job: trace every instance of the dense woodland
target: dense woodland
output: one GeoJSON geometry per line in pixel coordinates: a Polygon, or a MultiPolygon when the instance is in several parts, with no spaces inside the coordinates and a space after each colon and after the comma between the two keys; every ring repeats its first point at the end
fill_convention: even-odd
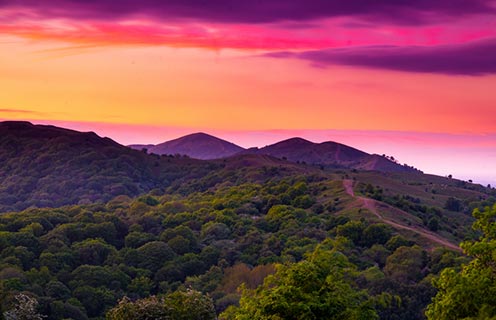
{"type": "Polygon", "coordinates": [[[53,127],[39,129],[25,123],[4,123],[0,128],[6,132],[0,138],[0,178],[0,318],[14,319],[136,319],[426,319],[490,318],[496,315],[494,255],[496,189],[454,179],[413,172],[364,171],[298,163],[263,155],[240,155],[220,160],[202,161],[180,156],[159,156],[129,149],[90,133],[80,133],[53,127]]]}
{"type": "MultiPolygon", "coordinates": [[[[239,311],[247,319],[252,318],[254,310],[280,313],[281,319],[302,318],[313,318],[304,312],[327,314],[335,295],[323,296],[321,300],[313,300],[314,292],[343,290],[339,314],[368,314],[367,319],[423,319],[426,307],[437,292],[431,283],[445,267],[457,268],[469,259],[459,253],[425,241],[417,241],[414,232],[401,232],[375,219],[366,209],[354,207],[354,199],[346,193],[341,180],[325,179],[320,176],[304,175],[270,179],[263,183],[242,183],[238,185],[219,185],[214,189],[199,192],[179,190],[161,195],[151,193],[134,199],[121,195],[105,204],[71,206],[54,209],[33,209],[0,215],[0,278],[2,307],[5,311],[15,305],[15,293],[24,292],[36,298],[39,304],[38,311],[50,319],[100,319],[124,297],[133,301],[155,295],[189,291],[209,295],[217,313],[229,318],[239,311]],[[251,303],[263,304],[266,299],[277,299],[277,295],[290,296],[302,303],[316,304],[307,310],[270,310],[251,303]],[[271,273],[270,281],[257,289],[271,273]],[[289,291],[284,293],[274,287],[289,291]],[[287,281],[297,283],[288,286],[287,281]]],[[[470,205],[483,207],[489,200],[469,203],[470,205]]]]}
{"type": "Polygon", "coordinates": [[[86,204],[98,202],[106,202],[119,195],[137,196],[157,188],[163,188],[180,178],[201,176],[218,167],[218,165],[182,157],[150,155],[127,148],[107,138],[102,138],[93,133],[85,133],[49,126],[36,126],[26,122],[1,122],[0,130],[0,212],[25,209],[31,207],[56,207],[72,204],[86,204]]]}

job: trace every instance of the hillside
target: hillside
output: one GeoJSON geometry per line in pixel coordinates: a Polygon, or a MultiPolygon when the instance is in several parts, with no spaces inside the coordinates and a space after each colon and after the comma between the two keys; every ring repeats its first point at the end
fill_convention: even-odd
{"type": "Polygon", "coordinates": [[[370,293],[371,305],[381,319],[425,319],[423,311],[435,293],[430,281],[446,266],[456,267],[466,260],[457,245],[461,240],[474,238],[471,211],[495,204],[496,190],[463,181],[411,171],[345,169],[287,158],[283,154],[323,161],[332,157],[343,165],[370,166],[386,161],[384,165],[399,166],[387,159],[334,143],[317,144],[301,139],[292,139],[272,146],[273,155],[249,153],[209,161],[180,156],[161,156],[130,149],[93,133],[85,133],[48,126],[39,126],[24,122],[0,122],[0,213],[0,311],[10,309],[17,292],[27,292],[40,302],[39,311],[49,319],[101,319],[125,295],[134,300],[187,287],[210,295],[218,315],[240,301],[238,287],[244,282],[249,290],[261,285],[264,278],[284,266],[304,266],[310,253],[325,250],[323,256],[335,255],[354,271],[349,274],[352,287],[370,293]],[[18,213],[5,211],[27,209],[18,213]]]}
{"type": "Polygon", "coordinates": [[[329,141],[321,143],[314,143],[301,138],[292,138],[261,148],[251,148],[242,152],[245,154],[265,154],[295,162],[339,168],[346,168],[364,170],[371,170],[387,172],[417,172],[417,170],[410,167],[398,164],[385,157],[377,155],[372,155],[351,147],[338,143],[329,141]]]}
{"type": "Polygon", "coordinates": [[[192,159],[183,159],[148,155],[125,147],[108,138],[102,138],[92,132],[84,133],[52,126],[34,125],[28,122],[1,122],[0,130],[0,212],[11,210],[21,210],[32,206],[43,207],[55,207],[69,204],[102,202],[107,201],[118,195],[135,196],[156,188],[165,188],[175,179],[189,175],[193,176],[200,170],[206,169],[208,165],[192,159]]]}
{"type": "Polygon", "coordinates": [[[195,133],[156,145],[130,145],[131,148],[139,150],[146,148],[149,153],[153,153],[161,155],[176,155],[174,154],[186,155],[192,158],[206,160],[223,158],[231,156],[244,150],[243,148],[232,143],[204,133],[195,133]]]}
{"type": "Polygon", "coordinates": [[[195,133],[156,145],[146,144],[129,145],[132,149],[141,150],[145,149],[150,153],[165,155],[186,155],[192,158],[208,160],[225,158],[235,155],[247,155],[251,154],[266,155],[294,162],[336,168],[342,168],[388,172],[418,172],[418,170],[408,166],[399,164],[386,157],[367,153],[346,145],[330,141],[319,143],[314,143],[301,138],[292,138],[261,148],[255,148],[244,149],[232,143],[204,133],[195,133]]]}

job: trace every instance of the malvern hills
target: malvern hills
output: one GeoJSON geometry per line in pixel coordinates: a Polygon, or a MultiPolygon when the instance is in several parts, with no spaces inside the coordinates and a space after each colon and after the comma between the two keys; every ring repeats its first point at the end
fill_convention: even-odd
{"type": "Polygon", "coordinates": [[[131,148],[140,150],[145,148],[152,153],[163,155],[166,154],[175,154],[186,155],[192,158],[207,160],[228,157],[236,154],[244,150],[243,148],[232,143],[204,133],[195,133],[156,145],[130,145],[131,148]]]}
{"type": "Polygon", "coordinates": [[[372,170],[388,172],[412,172],[417,170],[411,167],[399,164],[384,156],[372,155],[348,146],[334,142],[314,143],[301,138],[293,138],[260,148],[253,148],[245,149],[235,144],[204,133],[195,133],[156,145],[130,145],[132,149],[142,150],[161,155],[185,155],[197,159],[210,160],[245,154],[252,154],[267,155],[293,162],[339,168],[348,168],[366,170],[372,170]]]}

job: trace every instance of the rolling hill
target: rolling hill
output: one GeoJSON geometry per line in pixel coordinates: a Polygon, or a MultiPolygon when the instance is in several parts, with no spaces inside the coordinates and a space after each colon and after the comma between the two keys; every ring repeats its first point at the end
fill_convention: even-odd
{"type": "Polygon", "coordinates": [[[156,145],[130,145],[131,148],[139,150],[146,148],[148,152],[163,155],[173,155],[175,154],[186,155],[192,158],[206,160],[223,158],[231,156],[244,150],[243,148],[232,143],[204,133],[195,133],[156,145]]]}
{"type": "Polygon", "coordinates": [[[156,188],[164,188],[178,178],[191,175],[212,165],[193,159],[153,156],[123,146],[108,138],[102,138],[92,132],[85,133],[51,126],[35,125],[28,122],[1,122],[0,130],[0,212],[11,210],[21,210],[32,206],[43,207],[54,207],[71,204],[101,202],[107,201],[118,195],[136,196],[156,188]]]}
{"type": "Polygon", "coordinates": [[[337,168],[343,168],[363,170],[372,170],[386,172],[418,172],[418,170],[408,166],[399,164],[386,157],[367,153],[349,146],[331,141],[320,143],[314,143],[298,137],[285,140],[260,148],[253,148],[245,149],[232,143],[204,133],[195,133],[156,145],[148,144],[129,145],[129,147],[138,150],[147,150],[147,152],[162,155],[186,155],[191,158],[207,160],[227,158],[236,155],[246,155],[250,154],[267,155],[293,162],[337,168]]]}
{"type": "Polygon", "coordinates": [[[372,155],[354,148],[338,143],[329,141],[321,143],[314,143],[301,138],[292,138],[261,148],[251,148],[241,152],[247,154],[265,154],[295,162],[339,168],[346,168],[364,170],[372,170],[386,172],[417,172],[419,171],[411,167],[399,164],[385,157],[377,155],[372,155]]]}

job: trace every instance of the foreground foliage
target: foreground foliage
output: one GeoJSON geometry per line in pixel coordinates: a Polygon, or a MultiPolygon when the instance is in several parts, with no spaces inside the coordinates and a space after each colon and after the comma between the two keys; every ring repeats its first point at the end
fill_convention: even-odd
{"type": "Polygon", "coordinates": [[[259,319],[347,319],[378,319],[370,298],[366,291],[357,289],[354,281],[357,275],[356,267],[341,253],[334,250],[324,250],[319,246],[308,258],[296,264],[280,266],[275,274],[266,278],[263,285],[254,290],[244,288],[239,307],[231,307],[221,315],[221,319],[236,319],[240,320],[259,319]]]}
{"type": "Polygon", "coordinates": [[[128,319],[139,320],[159,320],[163,319],[172,320],[212,320],[216,319],[216,315],[213,302],[210,298],[201,294],[200,292],[191,290],[179,291],[161,297],[153,296],[132,302],[126,297],[119,301],[119,304],[108,312],[106,318],[108,320],[124,320],[128,319]]]}
{"type": "MultiPolygon", "coordinates": [[[[37,312],[38,302],[37,300],[25,294],[21,293],[15,296],[15,304],[12,309],[4,313],[5,320],[42,320],[44,317],[37,312]]],[[[1,314],[0,317],[1,320],[1,314]]]]}
{"type": "Polygon", "coordinates": [[[482,212],[476,209],[473,216],[477,219],[473,228],[483,233],[479,241],[465,241],[461,246],[466,254],[473,258],[470,263],[463,265],[460,271],[453,268],[446,268],[434,283],[439,291],[426,311],[428,319],[437,320],[462,319],[496,319],[496,206],[488,207],[482,212]]]}

